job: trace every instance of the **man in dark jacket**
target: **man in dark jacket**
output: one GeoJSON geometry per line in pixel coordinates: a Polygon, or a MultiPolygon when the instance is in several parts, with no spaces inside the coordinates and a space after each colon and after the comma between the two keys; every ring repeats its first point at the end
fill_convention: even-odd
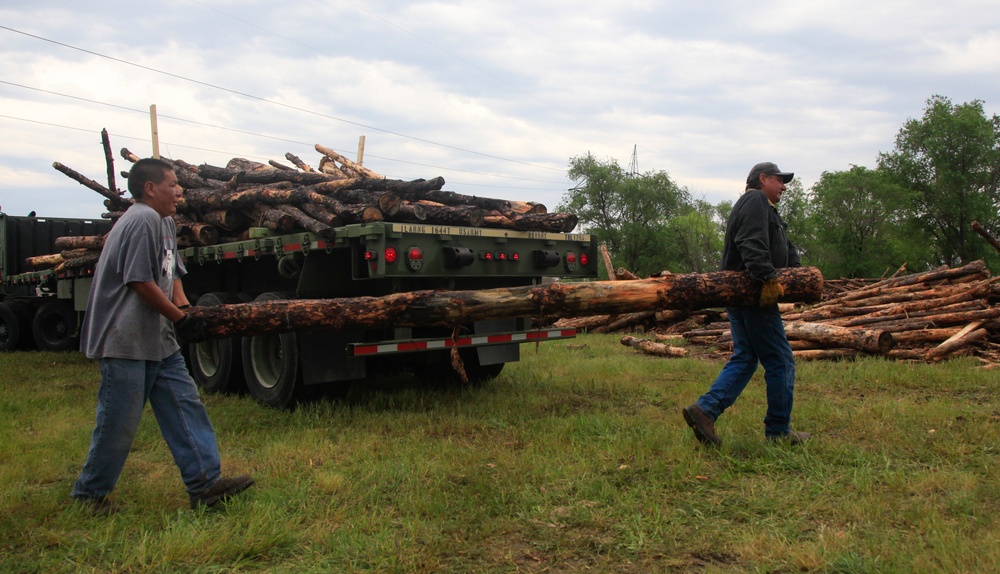
{"type": "Polygon", "coordinates": [[[722,444],[713,427],[717,418],[736,401],[756,371],[758,363],[764,367],[768,408],[764,419],[765,437],[773,441],[785,440],[793,444],[803,443],[810,434],[790,429],[795,373],[794,356],[786,337],[777,302],[784,291],[777,279],[776,269],[800,266],[798,253],[787,237],[786,225],[781,219],[775,206],[794,174],[780,171],[774,163],[766,162],[755,165],[748,175],[746,190],[734,206],[727,224],[721,270],[745,271],[762,286],[759,306],[727,307],[733,342],[733,354],[708,391],[693,404],[683,408],[683,417],[701,443],[718,446],[722,444]]]}

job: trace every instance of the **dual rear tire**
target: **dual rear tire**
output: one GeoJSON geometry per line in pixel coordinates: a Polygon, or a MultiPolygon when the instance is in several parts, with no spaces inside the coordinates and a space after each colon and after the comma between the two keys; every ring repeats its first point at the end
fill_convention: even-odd
{"type": "MultiPolygon", "coordinates": [[[[285,408],[294,404],[301,387],[301,379],[298,337],[296,333],[283,333],[251,336],[242,338],[242,364],[247,386],[251,394],[261,403],[277,408],[285,408]]],[[[254,301],[273,301],[294,298],[291,294],[276,292],[266,292],[257,297],[254,301]]]]}
{"type": "MultiPolygon", "coordinates": [[[[277,408],[285,408],[294,404],[301,382],[297,334],[292,333],[216,339],[189,345],[189,363],[192,376],[198,385],[208,392],[219,393],[231,393],[248,390],[260,403],[277,408]]],[[[272,292],[263,293],[254,300],[244,294],[236,295],[222,292],[204,294],[198,301],[198,306],[211,306],[258,301],[281,300],[294,297],[286,293],[272,292]]]]}
{"type": "Polygon", "coordinates": [[[18,301],[7,301],[0,304],[0,351],[14,351],[35,348],[45,351],[68,351],[77,349],[79,344],[78,315],[70,301],[58,299],[49,299],[32,312],[32,306],[18,301]]]}

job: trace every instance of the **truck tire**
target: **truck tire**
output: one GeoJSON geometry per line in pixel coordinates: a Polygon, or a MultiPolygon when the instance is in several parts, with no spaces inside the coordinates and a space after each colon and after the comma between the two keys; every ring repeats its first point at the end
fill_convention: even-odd
{"type": "Polygon", "coordinates": [[[24,347],[30,331],[30,316],[25,306],[15,302],[0,303],[0,352],[14,351],[24,347]]]}
{"type": "MultiPolygon", "coordinates": [[[[241,338],[234,337],[226,339],[213,339],[199,343],[193,343],[188,346],[189,367],[192,377],[201,388],[210,393],[226,393],[235,392],[243,388],[244,378],[240,348],[241,338]]],[[[197,301],[197,306],[212,306],[248,302],[251,298],[246,295],[221,292],[203,294],[197,301]]]]}
{"type": "Polygon", "coordinates": [[[46,351],[64,351],[75,350],[78,346],[77,314],[73,307],[72,303],[67,300],[51,300],[42,304],[37,311],[32,322],[32,333],[39,350],[46,351]]]}
{"type": "MultiPolygon", "coordinates": [[[[270,407],[283,409],[294,405],[301,386],[300,358],[296,333],[284,333],[243,337],[242,346],[243,367],[250,392],[259,402],[270,407]]],[[[290,294],[277,292],[266,292],[257,297],[254,301],[283,300],[293,298],[290,294]]]]}

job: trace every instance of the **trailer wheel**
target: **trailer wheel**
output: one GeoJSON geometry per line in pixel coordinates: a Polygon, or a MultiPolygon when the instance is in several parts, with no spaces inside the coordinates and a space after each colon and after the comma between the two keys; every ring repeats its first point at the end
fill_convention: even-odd
{"type": "Polygon", "coordinates": [[[40,306],[36,313],[32,322],[32,331],[35,343],[41,351],[66,351],[76,349],[78,344],[77,315],[71,303],[65,300],[50,300],[40,306]]]}
{"type": "Polygon", "coordinates": [[[0,303],[0,352],[14,351],[23,348],[30,331],[30,316],[25,306],[15,302],[0,303]]]}
{"type": "MultiPolygon", "coordinates": [[[[217,393],[234,392],[240,389],[244,381],[242,362],[240,355],[240,338],[234,337],[226,339],[213,339],[203,342],[190,344],[188,350],[190,370],[196,383],[207,392],[217,393]]],[[[221,292],[203,294],[197,301],[197,306],[211,306],[249,302],[250,296],[221,292]]]]}
{"type": "MultiPolygon", "coordinates": [[[[252,395],[261,403],[274,408],[286,408],[293,405],[301,387],[300,359],[298,347],[297,333],[284,333],[243,337],[242,347],[243,367],[246,374],[247,385],[252,395]]],[[[286,293],[266,292],[257,297],[254,301],[284,300],[294,297],[286,293]]]]}

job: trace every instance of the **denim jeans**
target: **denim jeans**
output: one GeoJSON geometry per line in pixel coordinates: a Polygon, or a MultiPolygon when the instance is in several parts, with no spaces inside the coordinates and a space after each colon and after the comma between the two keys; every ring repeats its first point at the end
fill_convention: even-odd
{"type": "Polygon", "coordinates": [[[102,498],[111,493],[121,473],[135,437],[147,399],[151,406],[161,432],[179,470],[189,496],[193,497],[211,487],[221,477],[220,460],[215,433],[195,384],[187,370],[184,359],[179,351],[162,361],[149,361],[106,358],[100,361],[101,378],[95,426],[86,460],[72,491],[72,497],[102,498]]]}
{"type": "Polygon", "coordinates": [[[708,391],[697,400],[696,404],[714,421],[737,400],[756,371],[758,363],[763,366],[767,400],[767,411],[764,421],[766,436],[779,436],[789,433],[795,380],[795,363],[777,305],[764,308],[752,307],[727,307],[733,342],[733,354],[708,391]]]}

